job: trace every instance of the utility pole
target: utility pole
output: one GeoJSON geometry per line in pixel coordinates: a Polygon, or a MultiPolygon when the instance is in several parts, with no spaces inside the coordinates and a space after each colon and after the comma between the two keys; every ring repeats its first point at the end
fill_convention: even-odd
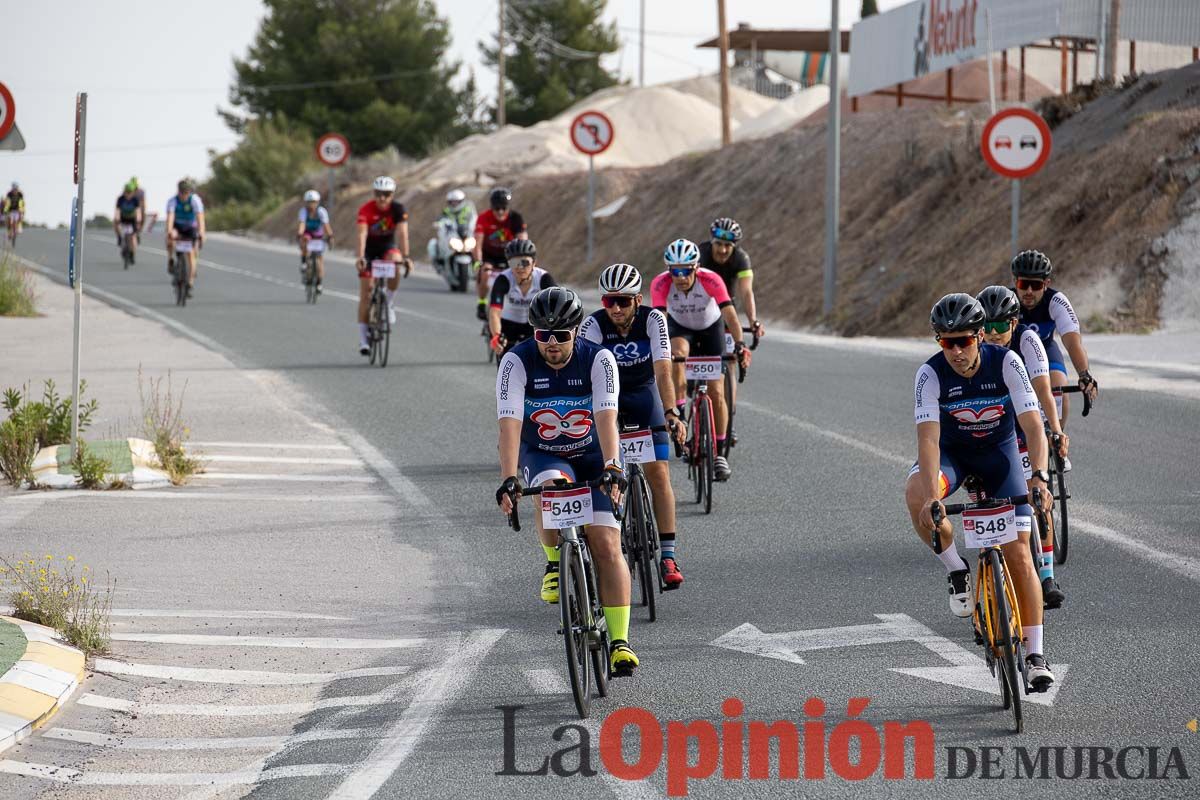
{"type": "Polygon", "coordinates": [[[645,38],[645,0],[640,0],[639,4],[640,8],[639,35],[639,58],[638,81],[639,87],[644,86],[644,54],[645,50],[644,46],[645,38]]]}
{"type": "Polygon", "coordinates": [[[500,0],[499,5],[498,61],[498,87],[497,110],[497,122],[499,127],[503,127],[506,123],[505,76],[505,0],[500,0]]]}
{"type": "Polygon", "coordinates": [[[1105,37],[1105,75],[1115,81],[1119,74],[1117,62],[1119,27],[1119,19],[1121,0],[1111,0],[1111,5],[1107,22],[1105,37]]]}
{"type": "Polygon", "coordinates": [[[823,309],[826,317],[832,314],[835,304],[836,276],[840,206],[840,119],[841,115],[839,73],[840,46],[841,42],[839,23],[839,0],[831,0],[831,16],[829,45],[830,89],[826,175],[826,236],[823,309]]]}
{"type": "Polygon", "coordinates": [[[729,76],[728,55],[729,45],[725,9],[725,0],[717,0],[718,12],[720,64],[720,90],[721,112],[722,146],[728,146],[731,142],[729,83],[729,76]]]}

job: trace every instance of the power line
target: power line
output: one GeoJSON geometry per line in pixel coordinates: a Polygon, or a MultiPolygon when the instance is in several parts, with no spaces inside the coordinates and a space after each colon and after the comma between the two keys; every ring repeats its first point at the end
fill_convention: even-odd
{"type": "MultiPolygon", "coordinates": [[[[645,35],[650,36],[684,38],[694,40],[698,39],[711,38],[711,33],[689,33],[673,31],[665,31],[645,30],[645,35]]],[[[635,33],[639,33],[642,29],[635,27],[617,25],[618,29],[626,32],[635,33]]]]}

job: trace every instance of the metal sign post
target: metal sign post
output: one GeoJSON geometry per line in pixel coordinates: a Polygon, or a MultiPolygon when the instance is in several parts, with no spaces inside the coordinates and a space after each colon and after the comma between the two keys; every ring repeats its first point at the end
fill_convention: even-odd
{"type": "Polygon", "coordinates": [[[614,132],[611,120],[600,111],[584,111],[571,122],[570,135],[572,143],[578,151],[588,156],[587,219],[586,260],[590,264],[594,251],[594,218],[595,180],[594,157],[605,150],[612,144],[614,132]]]}
{"type": "Polygon", "coordinates": [[[835,301],[840,201],[840,93],[839,76],[840,38],[838,0],[831,1],[830,50],[830,99],[829,103],[825,210],[826,228],[823,313],[827,316],[832,313],[835,301]]]}
{"type": "Polygon", "coordinates": [[[1039,171],[1047,162],[1052,150],[1052,137],[1049,127],[1040,115],[1025,108],[1011,108],[994,114],[984,126],[981,142],[981,150],[986,162],[994,172],[1011,180],[1011,244],[1012,258],[1020,251],[1019,225],[1021,194],[1021,180],[1039,171]]]}
{"type": "Polygon", "coordinates": [[[326,206],[327,210],[332,217],[334,201],[334,167],[329,167],[327,171],[328,183],[326,202],[326,206]]]}
{"type": "Polygon", "coordinates": [[[75,159],[74,176],[78,189],[74,208],[75,232],[71,254],[74,291],[74,314],[72,390],[71,456],[73,460],[78,452],[78,433],[80,390],[81,305],[83,280],[82,271],[85,218],[84,214],[85,154],[87,95],[85,91],[77,95],[75,142],[75,159]]]}
{"type": "Polygon", "coordinates": [[[592,260],[594,247],[593,245],[594,229],[594,189],[595,183],[594,156],[589,155],[589,172],[587,196],[587,237],[586,260],[589,264],[592,260]]]}
{"type": "Polygon", "coordinates": [[[1019,250],[1019,226],[1021,194],[1021,179],[1015,179],[1010,183],[1012,184],[1011,205],[1011,254],[1010,258],[1015,258],[1019,250]]]}

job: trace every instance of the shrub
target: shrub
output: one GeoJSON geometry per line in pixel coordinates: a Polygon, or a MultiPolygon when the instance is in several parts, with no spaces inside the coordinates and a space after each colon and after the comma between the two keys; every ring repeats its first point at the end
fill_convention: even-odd
{"type": "Polygon", "coordinates": [[[35,304],[36,298],[27,271],[5,254],[0,257],[0,316],[36,316],[35,304]]]}
{"type": "Polygon", "coordinates": [[[47,555],[40,562],[27,553],[25,559],[12,559],[0,556],[0,577],[11,593],[10,601],[17,618],[54,628],[68,642],[88,655],[107,651],[110,640],[110,615],[115,582],[107,577],[103,586],[96,586],[94,572],[85,565],[80,570],[73,556],[67,556],[61,570],[55,567],[53,555],[47,555]]]}
{"type": "Polygon", "coordinates": [[[163,378],[144,380],[140,369],[138,380],[142,411],[143,435],[152,442],[161,465],[175,485],[182,485],[195,473],[203,471],[203,461],[188,454],[184,445],[191,431],[183,421],[183,404],[186,382],[177,400],[174,396],[170,373],[166,377],[166,388],[163,387],[163,378]]]}
{"type": "Polygon", "coordinates": [[[105,476],[111,469],[111,462],[92,452],[85,442],[81,438],[78,443],[74,457],[71,463],[74,470],[78,474],[77,481],[81,487],[87,489],[96,489],[101,488],[106,485],[105,476]]]}
{"type": "MultiPolygon", "coordinates": [[[[0,424],[0,470],[12,483],[32,482],[31,468],[33,459],[40,448],[70,443],[71,432],[72,399],[61,397],[58,393],[53,380],[45,380],[41,401],[32,401],[28,385],[22,390],[7,388],[0,404],[9,414],[9,418],[0,424]]],[[[86,430],[98,408],[97,400],[81,402],[79,413],[79,433],[86,430]]],[[[80,398],[86,392],[86,381],[80,381],[80,398]]]]}

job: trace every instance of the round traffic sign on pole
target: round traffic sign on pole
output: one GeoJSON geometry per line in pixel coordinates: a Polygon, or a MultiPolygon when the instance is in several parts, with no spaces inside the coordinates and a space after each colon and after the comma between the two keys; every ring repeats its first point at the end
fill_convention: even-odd
{"type": "Polygon", "coordinates": [[[10,132],[15,122],[15,105],[13,97],[8,88],[2,83],[0,83],[0,140],[3,140],[10,132]]]}
{"type": "Polygon", "coordinates": [[[1035,112],[1024,108],[1011,108],[999,112],[991,117],[983,129],[981,144],[984,159],[992,170],[1004,177],[1019,180],[1035,174],[1046,164],[1052,150],[1052,139],[1049,127],[1043,118],[1035,112]]]}
{"type": "Polygon", "coordinates": [[[585,111],[575,117],[570,126],[570,135],[573,145],[581,152],[589,156],[594,156],[604,152],[613,142],[613,126],[611,121],[604,113],[597,111],[585,111]]]}
{"type": "Polygon", "coordinates": [[[340,165],[346,161],[350,154],[350,147],[348,141],[344,136],[334,133],[327,133],[318,140],[316,147],[317,158],[327,166],[332,167],[340,165]]]}

